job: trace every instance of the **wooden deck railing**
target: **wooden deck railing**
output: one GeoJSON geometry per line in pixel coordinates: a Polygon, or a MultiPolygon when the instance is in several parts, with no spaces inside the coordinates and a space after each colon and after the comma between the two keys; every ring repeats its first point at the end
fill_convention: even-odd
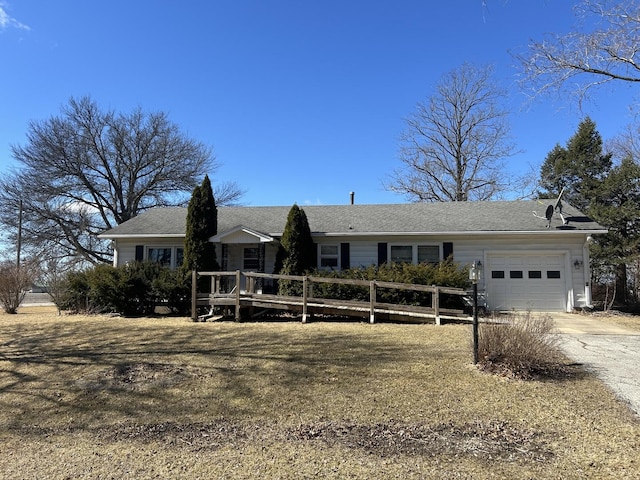
{"type": "Polygon", "coordinates": [[[331,278],[307,275],[303,276],[283,275],[236,271],[230,272],[193,272],[192,279],[192,319],[197,320],[197,306],[202,305],[235,307],[235,319],[239,321],[241,317],[241,307],[246,306],[280,309],[294,309],[301,311],[303,323],[309,319],[311,311],[335,313],[346,315],[368,316],[370,323],[374,323],[377,314],[412,317],[433,318],[436,324],[440,324],[443,318],[466,318],[462,310],[441,308],[441,294],[461,296],[468,294],[464,289],[458,288],[366,280],[331,278]],[[368,288],[368,301],[315,297],[313,285],[323,283],[368,288]],[[384,289],[431,293],[431,305],[421,306],[383,302],[379,301],[379,292],[384,289]],[[301,296],[286,296],[264,293],[265,288],[259,290],[258,285],[265,285],[267,280],[285,280],[302,283],[301,296]],[[211,277],[211,293],[200,294],[196,291],[197,277],[211,277]]]}

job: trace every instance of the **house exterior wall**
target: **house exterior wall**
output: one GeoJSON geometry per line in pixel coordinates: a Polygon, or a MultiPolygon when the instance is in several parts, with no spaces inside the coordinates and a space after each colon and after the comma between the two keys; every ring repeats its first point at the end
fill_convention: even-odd
{"type": "MultiPolygon", "coordinates": [[[[589,283],[590,279],[587,234],[583,232],[564,232],[560,233],[517,234],[447,235],[424,235],[355,236],[348,238],[341,236],[316,236],[314,240],[318,247],[318,264],[320,268],[320,253],[322,245],[337,245],[339,254],[338,268],[344,268],[342,244],[348,243],[349,266],[355,268],[379,264],[380,244],[386,244],[386,256],[390,259],[389,252],[392,245],[439,245],[441,258],[446,252],[445,244],[452,246],[454,262],[462,266],[467,266],[480,259],[487,266],[487,261],[492,255],[509,253],[525,255],[530,253],[556,255],[562,255],[566,280],[566,310],[590,306],[591,300],[589,283]]],[[[145,251],[151,246],[183,247],[183,240],[176,238],[139,238],[137,239],[119,239],[114,243],[117,253],[114,257],[114,264],[121,265],[136,259],[136,246],[145,245],[145,251]]],[[[226,271],[243,270],[243,247],[259,245],[255,241],[255,237],[247,236],[247,243],[227,244],[227,260],[226,271]]],[[[265,243],[264,271],[269,274],[273,272],[277,250],[277,243],[265,243]]],[[[479,283],[479,289],[486,290],[491,279],[485,273],[479,283]]],[[[222,265],[222,244],[216,244],[217,261],[222,265]]],[[[243,240],[236,237],[235,241],[243,240]]]]}
{"type": "MultiPolygon", "coordinates": [[[[583,231],[572,234],[564,232],[562,235],[554,234],[458,235],[454,236],[409,236],[357,237],[350,240],[350,267],[365,267],[378,264],[378,244],[383,242],[387,244],[387,255],[391,245],[443,245],[448,242],[452,244],[454,261],[461,266],[471,265],[475,261],[481,260],[486,266],[488,257],[493,254],[505,254],[509,253],[525,255],[530,253],[556,255],[562,255],[564,265],[563,270],[566,276],[565,307],[566,311],[591,305],[589,261],[587,242],[587,236],[583,231]]],[[[317,240],[318,245],[339,243],[346,241],[337,237],[322,237],[317,240]]],[[[490,280],[484,274],[479,283],[479,290],[486,290],[490,280]]],[[[445,254],[442,247],[441,256],[445,254]]]]}
{"type": "Polygon", "coordinates": [[[144,259],[146,259],[147,252],[149,247],[172,248],[174,253],[176,248],[184,248],[184,241],[180,238],[163,238],[159,237],[156,238],[118,239],[114,240],[114,251],[118,253],[114,255],[114,260],[113,265],[117,267],[136,260],[136,246],[144,246],[144,259]]]}

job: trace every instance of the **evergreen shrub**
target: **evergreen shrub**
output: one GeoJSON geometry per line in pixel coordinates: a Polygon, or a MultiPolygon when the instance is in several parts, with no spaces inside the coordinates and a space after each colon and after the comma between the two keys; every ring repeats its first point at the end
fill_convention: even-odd
{"type": "MultiPolygon", "coordinates": [[[[313,275],[331,278],[363,280],[424,285],[432,285],[461,288],[465,288],[469,285],[468,270],[464,267],[460,267],[450,260],[446,260],[437,264],[430,264],[386,263],[379,266],[374,265],[364,268],[353,268],[340,271],[316,271],[313,275]]],[[[313,293],[314,297],[345,300],[368,301],[370,293],[368,286],[363,286],[315,283],[313,293]]],[[[431,292],[416,292],[397,289],[377,288],[377,302],[424,306],[431,306],[431,292]]],[[[449,308],[463,308],[460,296],[441,295],[441,306],[449,308]]]]}
{"type": "Polygon", "coordinates": [[[76,312],[109,313],[118,313],[125,316],[134,316],[151,315],[155,313],[155,307],[161,302],[166,305],[173,314],[187,315],[190,308],[191,285],[190,276],[179,270],[172,270],[152,262],[135,262],[119,267],[107,265],[99,265],[84,271],[69,273],[64,282],[64,293],[61,297],[58,307],[62,310],[76,312]]]}

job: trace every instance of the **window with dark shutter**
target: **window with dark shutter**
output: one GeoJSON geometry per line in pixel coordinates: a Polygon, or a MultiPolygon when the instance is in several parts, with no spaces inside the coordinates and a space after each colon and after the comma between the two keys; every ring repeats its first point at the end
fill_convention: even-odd
{"type": "Polygon", "coordinates": [[[342,270],[349,269],[350,267],[350,243],[340,243],[340,266],[342,270]]]}
{"type": "Polygon", "coordinates": [[[387,243],[384,243],[380,242],[382,243],[378,243],[378,265],[381,265],[387,262],[387,243]]]}
{"type": "Polygon", "coordinates": [[[451,242],[444,242],[443,245],[443,259],[447,261],[448,258],[453,256],[453,243],[451,242]]]}

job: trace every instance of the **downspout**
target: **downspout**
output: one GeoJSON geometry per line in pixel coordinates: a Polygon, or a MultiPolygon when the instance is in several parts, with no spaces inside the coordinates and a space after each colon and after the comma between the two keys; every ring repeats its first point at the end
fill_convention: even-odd
{"type": "Polygon", "coordinates": [[[118,254],[119,250],[118,248],[117,239],[113,239],[112,241],[113,257],[113,267],[118,267],[119,265],[119,258],[118,254]]]}
{"type": "Polygon", "coordinates": [[[585,287],[584,294],[585,303],[584,308],[593,308],[592,300],[591,281],[591,276],[589,256],[589,244],[592,243],[593,239],[591,235],[587,235],[585,241],[583,245],[583,259],[584,283],[585,287]]]}

